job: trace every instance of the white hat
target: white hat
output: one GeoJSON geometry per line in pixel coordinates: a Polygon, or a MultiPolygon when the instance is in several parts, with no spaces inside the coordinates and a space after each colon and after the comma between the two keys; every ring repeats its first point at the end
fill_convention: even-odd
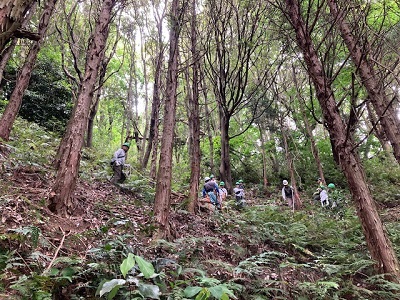
{"type": "Polygon", "coordinates": [[[288,185],[288,181],[287,180],[283,180],[283,185],[288,185]]]}
{"type": "Polygon", "coordinates": [[[204,180],[206,182],[210,180],[210,177],[205,177],[204,180]]]}

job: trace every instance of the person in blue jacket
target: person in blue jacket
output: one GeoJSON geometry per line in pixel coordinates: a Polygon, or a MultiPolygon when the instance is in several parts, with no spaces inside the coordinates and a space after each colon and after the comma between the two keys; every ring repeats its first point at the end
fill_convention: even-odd
{"type": "Polygon", "coordinates": [[[218,199],[219,199],[219,188],[216,182],[211,180],[211,178],[209,177],[205,177],[204,181],[205,181],[202,192],[203,198],[204,198],[208,195],[209,199],[210,197],[210,202],[218,207],[220,206],[218,199]]]}

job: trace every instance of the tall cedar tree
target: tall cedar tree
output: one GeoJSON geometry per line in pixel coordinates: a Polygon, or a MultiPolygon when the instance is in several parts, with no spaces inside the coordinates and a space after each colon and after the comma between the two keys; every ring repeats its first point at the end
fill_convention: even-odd
{"type": "MultiPolygon", "coordinates": [[[[357,72],[368,94],[371,103],[378,117],[387,137],[392,145],[395,158],[400,164],[400,125],[397,118],[397,113],[392,101],[389,100],[385,92],[385,89],[381,79],[377,75],[375,71],[373,62],[370,58],[370,53],[366,52],[370,47],[362,47],[359,40],[363,40],[368,46],[367,37],[360,37],[354,35],[349,24],[346,19],[346,9],[339,9],[339,7],[336,0],[328,0],[328,4],[332,15],[335,19],[335,25],[339,28],[342,37],[349,51],[357,72]]],[[[348,1],[343,5],[349,5],[348,1]]]]}
{"type": "Polygon", "coordinates": [[[117,3],[117,0],[104,0],[100,9],[98,20],[96,22],[95,29],[92,35],[87,54],[84,76],[80,88],[76,105],[72,117],[68,133],[63,137],[65,148],[61,156],[59,163],[59,167],[55,182],[50,193],[49,200],[49,209],[54,212],[60,215],[65,215],[72,212],[74,206],[73,193],[75,189],[80,161],[80,155],[84,142],[84,135],[87,128],[88,117],[94,93],[100,67],[104,58],[109,29],[112,18],[112,13],[113,9],[117,3]]]}
{"type": "Polygon", "coordinates": [[[179,6],[179,0],[173,0],[170,9],[170,19],[169,54],[167,76],[166,95],[164,111],[163,130],[161,140],[161,146],[159,164],[159,169],[157,175],[154,209],[155,220],[157,221],[158,229],[155,234],[155,238],[166,238],[169,234],[169,229],[168,222],[170,210],[171,183],[172,177],[172,158],[174,131],[176,120],[177,87],[178,81],[178,45],[182,19],[183,15],[183,5],[179,6]]]}
{"type": "Polygon", "coordinates": [[[192,89],[191,94],[188,89],[189,106],[188,108],[189,122],[189,137],[190,141],[189,143],[190,163],[191,169],[189,203],[188,210],[194,214],[197,204],[198,192],[199,188],[200,168],[200,128],[199,105],[199,83],[200,59],[199,52],[197,48],[197,31],[196,4],[196,0],[191,0],[191,19],[190,23],[191,29],[191,46],[192,68],[192,89]]]}
{"type": "Polygon", "coordinates": [[[397,258],[391,243],[387,236],[366,181],[365,173],[357,153],[354,150],[354,143],[351,137],[347,137],[347,129],[340,115],[330,83],[330,79],[326,76],[322,63],[316,52],[310,33],[301,14],[302,8],[297,0],[285,0],[286,5],[284,11],[296,34],[297,43],[303,54],[303,58],[307,67],[308,73],[312,80],[316,90],[316,94],[322,110],[330,137],[332,145],[339,158],[339,164],[348,182],[357,211],[371,256],[377,262],[376,266],[381,273],[388,274],[388,278],[394,282],[399,282],[400,276],[397,258]]]}

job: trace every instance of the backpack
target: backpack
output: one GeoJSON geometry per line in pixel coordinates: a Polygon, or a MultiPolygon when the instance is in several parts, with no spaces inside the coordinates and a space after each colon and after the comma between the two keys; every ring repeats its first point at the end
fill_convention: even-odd
{"type": "Polygon", "coordinates": [[[293,196],[293,191],[291,187],[287,186],[284,187],[285,196],[289,198],[292,198],[293,196]]]}

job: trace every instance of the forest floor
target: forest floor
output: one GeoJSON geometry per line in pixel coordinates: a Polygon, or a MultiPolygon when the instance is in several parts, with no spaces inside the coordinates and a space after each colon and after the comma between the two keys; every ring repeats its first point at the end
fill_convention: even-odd
{"type": "MultiPolygon", "coordinates": [[[[98,247],[104,240],[104,232],[111,240],[125,234],[131,234],[129,242],[136,255],[140,255],[151,262],[160,257],[177,261],[178,256],[166,246],[151,240],[154,229],[152,218],[153,208],[151,204],[144,202],[141,193],[117,187],[106,181],[78,182],[75,193],[76,206],[71,217],[62,218],[47,210],[46,201],[52,184],[51,173],[40,167],[32,166],[15,166],[15,169],[2,169],[0,187],[0,208],[1,212],[0,235],[0,250],[14,250],[22,257],[24,253],[39,252],[44,258],[38,258],[41,264],[42,270],[49,270],[53,265],[57,257],[78,257],[84,260],[90,251],[98,247]],[[49,242],[34,244],[11,238],[9,234],[23,228],[30,228],[34,226],[40,229],[41,239],[49,242]]],[[[306,262],[315,258],[312,253],[293,248],[281,249],[282,245],[274,244],[267,240],[263,243],[251,243],[248,235],[239,224],[232,224],[230,232],[219,230],[218,217],[206,211],[193,215],[180,208],[185,197],[177,193],[173,193],[173,208],[170,219],[170,234],[169,241],[197,239],[205,238],[207,240],[197,252],[197,259],[203,260],[208,275],[221,280],[231,280],[245,285],[247,280],[245,276],[237,276],[229,269],[216,265],[214,261],[221,261],[231,266],[236,266],[246,258],[270,251],[277,251],[289,253],[294,256],[298,262],[306,262]],[[232,251],[233,247],[245,249],[245,253],[232,251]]],[[[275,280],[279,276],[280,281],[289,282],[316,281],[322,274],[316,269],[309,269],[305,272],[289,267],[278,271],[272,266],[268,266],[268,272],[258,275],[267,280],[275,280]]],[[[0,292],[0,299],[13,299],[17,292],[9,289],[10,284],[18,279],[11,269],[2,277],[4,291],[0,292]]],[[[384,214],[383,219],[397,222],[400,218],[400,207],[390,209],[390,213],[384,214]]],[[[62,291],[57,299],[72,299],[68,296],[80,283],[75,283],[62,291]]],[[[266,205],[265,199],[249,199],[249,207],[266,205]]],[[[289,210],[281,203],[269,202],[269,205],[277,205],[280,210],[289,210]]],[[[224,218],[224,214],[232,215],[241,212],[226,211],[218,214],[220,218],[224,218]]],[[[188,251],[186,259],[190,260],[195,250],[188,251]]],[[[29,262],[23,268],[29,273],[29,262]]],[[[279,190],[273,196],[279,199],[279,190]]],[[[192,247],[188,241],[183,247],[192,247]]]]}
{"type": "MultiPolygon", "coordinates": [[[[75,193],[77,204],[72,216],[65,218],[59,217],[48,210],[45,204],[52,184],[50,173],[46,173],[42,168],[21,166],[14,169],[2,170],[0,188],[2,192],[0,196],[0,208],[1,212],[0,234],[3,235],[22,228],[28,228],[32,226],[39,228],[43,239],[49,241],[52,246],[44,245],[33,246],[28,242],[7,240],[8,244],[0,243],[1,248],[18,251],[22,255],[26,252],[36,251],[53,260],[42,260],[42,269],[50,269],[56,258],[61,256],[76,257],[84,258],[90,250],[99,246],[96,233],[106,228],[108,236],[119,235],[128,233],[134,236],[130,243],[135,252],[149,260],[153,260],[159,257],[176,259],[175,255],[154,244],[152,238],[152,215],[153,207],[141,201],[141,195],[126,189],[122,189],[107,182],[78,182],[75,193]],[[130,223],[127,227],[117,225],[130,223]]],[[[210,212],[204,211],[197,215],[193,215],[184,210],[176,209],[171,211],[170,222],[170,240],[205,237],[211,241],[205,244],[206,249],[202,249],[202,259],[206,260],[223,261],[231,265],[235,265],[243,258],[237,256],[224,246],[225,242],[231,245],[237,245],[245,248],[252,253],[260,253],[269,249],[270,245],[242,245],[248,240],[240,238],[240,234],[220,234],[218,220],[210,217],[210,212]],[[213,243],[213,237],[217,240],[222,242],[213,243]]],[[[218,266],[209,264],[208,274],[223,279],[228,279],[232,277],[231,272],[221,270],[218,266]]],[[[173,207],[177,208],[181,205],[184,198],[181,194],[173,193],[172,197],[173,207]]],[[[11,274],[3,284],[6,289],[17,278],[11,274]]],[[[12,296],[6,292],[0,295],[0,299],[8,299],[12,296]]],[[[253,200],[249,200],[250,205],[260,204],[253,200]]],[[[278,276],[272,272],[264,276],[278,276]]],[[[233,231],[240,232],[240,228],[236,226],[233,231]]],[[[29,269],[28,262],[25,267],[29,269]]]]}

